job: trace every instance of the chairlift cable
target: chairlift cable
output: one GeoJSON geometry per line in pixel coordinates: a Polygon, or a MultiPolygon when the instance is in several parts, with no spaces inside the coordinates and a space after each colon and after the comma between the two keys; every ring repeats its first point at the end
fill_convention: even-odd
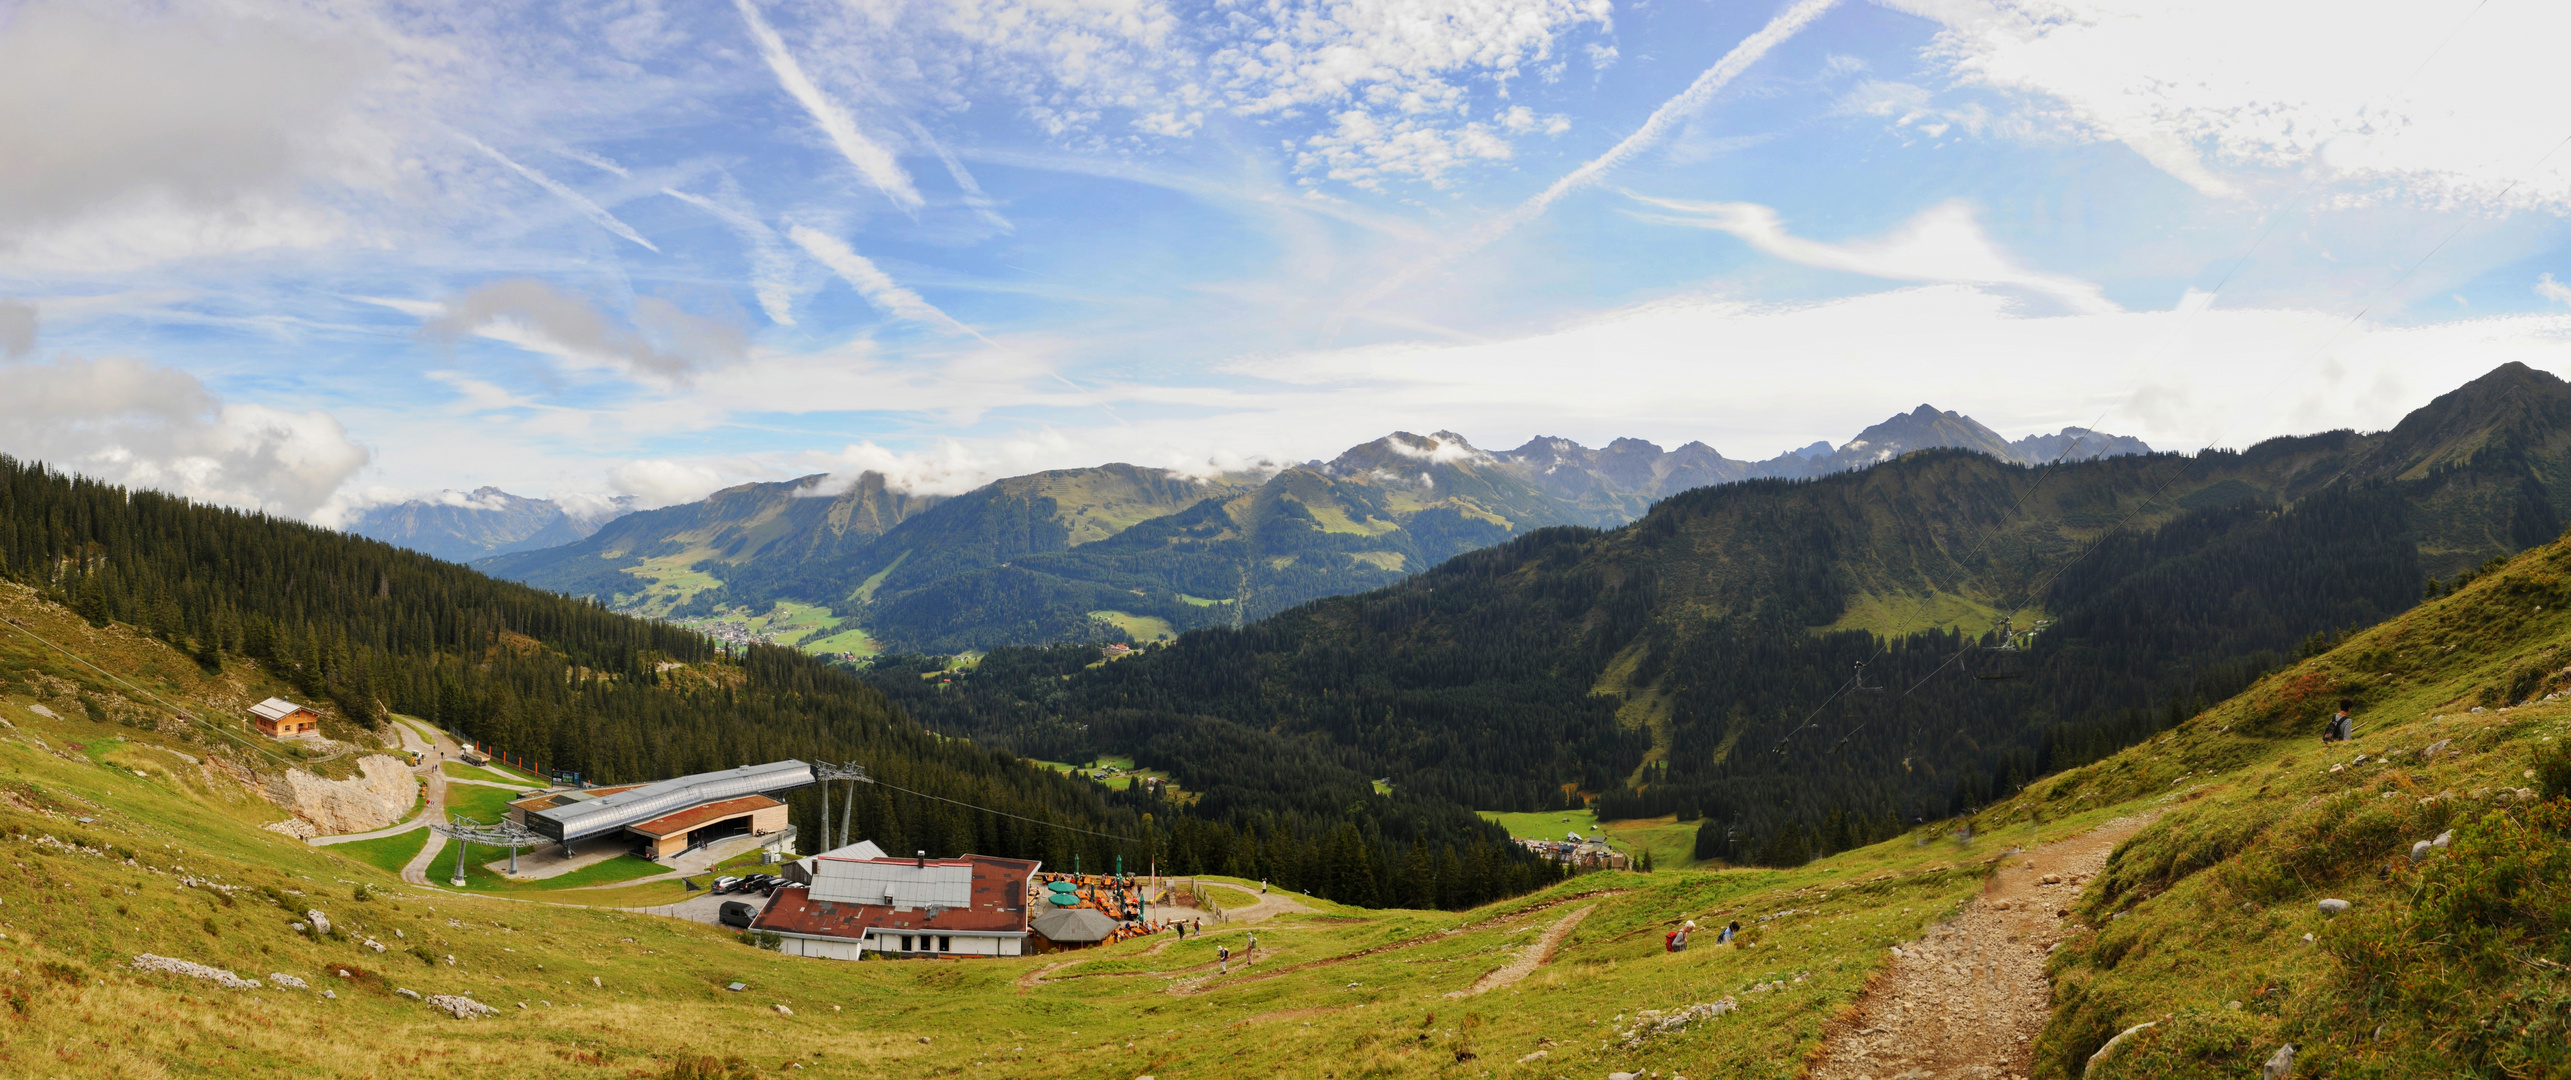
{"type": "Polygon", "coordinates": [[[242,744],[246,747],[290,766],[301,764],[249,741],[222,728],[219,722],[206,721],[152,693],[59,644],[45,639],[13,618],[6,620],[8,625],[30,638],[61,653],[135,692],[157,703],[181,719],[199,719],[204,727],[242,744]]]}
{"type": "Polygon", "coordinates": [[[907,789],[879,779],[874,782],[879,786],[919,797],[948,803],[1004,817],[1052,828],[1126,842],[1144,842],[1138,837],[1116,835],[1023,816],[975,804],[907,789]]]}

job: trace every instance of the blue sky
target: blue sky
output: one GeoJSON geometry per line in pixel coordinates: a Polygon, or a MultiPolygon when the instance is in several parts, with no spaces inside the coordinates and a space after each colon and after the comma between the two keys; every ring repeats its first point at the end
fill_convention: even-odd
{"type": "Polygon", "coordinates": [[[1931,401],[2017,434],[2089,423],[2179,449],[2334,427],[2374,428],[2506,360],[2569,373],[2571,104],[2546,77],[2571,12],[2521,0],[2386,4],[1961,0],[1840,2],[907,0],[414,6],[345,3],[0,3],[0,451],[111,478],[328,521],[370,501],[491,483],[523,494],[678,501],[739,481],[873,468],[919,490],[952,491],[1001,475],[1116,460],[1195,470],[1323,456],[1395,429],[1456,431],[1489,448],[1541,435],[1707,442],[1736,457],[1765,457],[1931,401]]]}

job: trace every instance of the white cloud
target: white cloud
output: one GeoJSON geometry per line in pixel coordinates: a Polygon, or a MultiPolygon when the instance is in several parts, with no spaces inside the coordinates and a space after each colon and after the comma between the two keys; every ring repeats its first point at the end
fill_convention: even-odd
{"type": "Polygon", "coordinates": [[[751,0],[734,1],[761,55],[785,91],[803,107],[841,155],[898,206],[906,210],[919,208],[924,201],[907,175],[892,153],[860,131],[853,117],[810,78],[751,0]]]}
{"type": "Polygon", "coordinates": [[[980,335],[892,279],[873,263],[836,237],[805,225],[797,224],[790,227],[788,237],[845,281],[878,308],[897,317],[927,323],[976,337],[980,335]]]}
{"type": "Polygon", "coordinates": [[[1812,267],[1905,281],[1967,283],[2018,287],[2046,295],[2077,312],[2095,314],[2119,310],[2095,284],[2070,277],[2046,274],[2020,266],[1990,241],[1967,204],[1955,200],[1924,211],[1882,239],[1864,243],[1834,244],[1793,236],[1773,208],[1747,203],[1701,203],[1634,196],[1640,201],[1675,213],[1648,219],[1727,232],[1769,255],[1812,267]]]}
{"type": "Polygon", "coordinates": [[[2561,206],[2571,201],[2571,162],[2556,158],[2537,173],[2534,164],[2571,130],[2571,102],[2555,84],[2559,42],[2571,37],[2571,6],[2454,0],[2319,8],[2292,0],[1885,0],[1946,24],[1932,53],[1966,83],[2026,95],[2026,117],[2044,129],[2125,143],[2157,167],[2209,195],[2232,196],[2263,172],[2316,169],[2326,176],[2401,190],[2422,201],[2561,206]]]}
{"type": "Polygon", "coordinates": [[[1728,51],[1681,92],[1658,106],[1638,128],[1605,152],[1565,174],[1541,192],[1386,277],[1361,295],[1354,307],[1363,307],[1382,299],[1425,274],[1483,248],[1543,214],[1560,199],[1591,184],[1665,140],[1733,80],[1837,4],[1837,0],[1799,0],[1728,51]]]}
{"type": "Polygon", "coordinates": [[[744,463],[704,462],[682,462],[663,459],[649,459],[626,462],[611,469],[607,478],[614,493],[631,497],[637,510],[699,500],[717,490],[743,483],[776,478],[771,470],[744,463]]]}
{"type": "MultiPolygon", "coordinates": [[[[1396,175],[1438,184],[1458,165],[1510,157],[1507,144],[1490,123],[1470,119],[1475,89],[1500,93],[1529,66],[1549,59],[1562,36],[1586,27],[1604,31],[1612,27],[1612,7],[1604,0],[1542,0],[1506,5],[1454,0],[1363,3],[1346,0],[1278,0],[1224,21],[1208,65],[1232,109],[1254,117],[1324,111],[1335,118],[1332,127],[1307,139],[1298,168],[1367,187],[1396,175]]],[[[1515,134],[1534,129],[1509,123],[1504,112],[1499,127],[1515,134]]]]}
{"type": "Polygon", "coordinates": [[[2571,304],[2571,287],[2556,281],[2552,273],[2548,272],[2541,274],[2533,289],[2537,295],[2554,302],[2564,304],[2571,304]]]}
{"type": "Polygon", "coordinates": [[[0,366],[0,451],[111,482],[157,489],[201,500],[298,516],[315,513],[369,457],[327,412],[288,412],[255,404],[223,402],[188,372],[125,358],[82,359],[67,357],[51,362],[0,366]]]}

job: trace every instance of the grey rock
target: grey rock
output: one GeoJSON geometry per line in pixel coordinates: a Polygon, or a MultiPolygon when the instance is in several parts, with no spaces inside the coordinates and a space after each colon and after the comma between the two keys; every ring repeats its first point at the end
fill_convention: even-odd
{"type": "Polygon", "coordinates": [[[2260,1072],[2261,1080],[2284,1080],[2291,1075],[2296,1049],[2292,1044],[2286,1044],[2278,1049],[2262,1066],[2260,1072]]]}
{"type": "Polygon", "coordinates": [[[1631,1072],[1620,1072],[1609,1072],[1607,1080],[1640,1080],[1640,1074],[1631,1072]]]}
{"type": "Polygon", "coordinates": [[[2319,901],[2318,906],[2320,911],[2326,916],[2335,916],[2349,910],[2351,906],[2349,902],[2341,899],[2331,898],[2326,898],[2319,901]]]}
{"type": "Polygon", "coordinates": [[[331,924],[326,915],[318,910],[308,910],[306,918],[311,925],[316,936],[327,936],[331,931],[331,924]]]}
{"type": "Polygon", "coordinates": [[[405,988],[398,988],[394,991],[397,995],[417,1000],[422,1000],[422,996],[415,991],[405,988]]]}
{"type": "Polygon", "coordinates": [[[2435,847],[2433,841],[2423,840],[2414,843],[2409,852],[2410,862],[2415,865],[2425,859],[2435,847]]]}
{"type": "Polygon", "coordinates": [[[2442,850],[2446,848],[2451,844],[2453,832],[2449,830],[2440,833],[2431,843],[2431,847],[2442,850]]]}
{"type": "Polygon", "coordinates": [[[331,990],[325,989],[322,995],[326,1000],[335,1000],[336,996],[335,991],[331,990]]]}

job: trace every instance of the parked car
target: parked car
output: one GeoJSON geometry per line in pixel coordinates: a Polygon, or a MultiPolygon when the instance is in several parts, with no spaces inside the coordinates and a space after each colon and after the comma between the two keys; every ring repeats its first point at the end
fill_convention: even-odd
{"type": "Polygon", "coordinates": [[[771,895],[783,881],[772,874],[760,873],[746,878],[741,891],[756,891],[764,895],[771,895]]]}
{"type": "Polygon", "coordinates": [[[723,895],[735,892],[741,884],[744,879],[737,876],[724,876],[716,879],[710,892],[715,895],[723,895]]]}
{"type": "Polygon", "coordinates": [[[721,904],[718,917],[723,926],[745,929],[751,925],[757,914],[757,909],[751,904],[737,901],[721,904]]]}

